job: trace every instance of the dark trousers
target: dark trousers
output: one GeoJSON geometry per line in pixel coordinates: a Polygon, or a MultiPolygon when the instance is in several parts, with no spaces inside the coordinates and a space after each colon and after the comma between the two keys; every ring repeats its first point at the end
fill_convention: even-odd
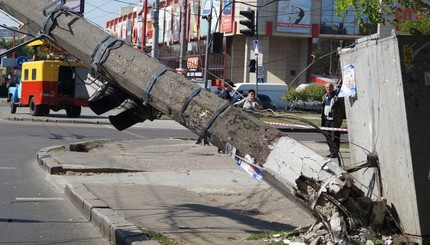
{"type": "MultiPolygon", "coordinates": [[[[337,155],[339,151],[340,145],[340,135],[341,135],[340,131],[333,131],[329,130],[331,131],[326,131],[326,132],[328,136],[327,143],[329,146],[330,150],[330,154],[337,155]],[[334,142],[334,146],[331,142],[329,141],[333,141],[334,142]]],[[[342,122],[339,123],[339,122],[332,120],[326,120],[324,126],[327,127],[336,128],[340,128],[342,122]]]]}

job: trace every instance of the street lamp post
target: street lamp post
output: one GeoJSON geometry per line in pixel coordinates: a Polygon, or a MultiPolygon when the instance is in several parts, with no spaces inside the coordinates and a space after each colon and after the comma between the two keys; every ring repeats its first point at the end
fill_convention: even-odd
{"type": "Polygon", "coordinates": [[[153,14],[154,18],[154,22],[153,39],[152,46],[151,57],[158,59],[158,48],[159,36],[159,8],[160,2],[161,1],[157,0],[154,3],[154,10],[153,14]]]}
{"type": "Polygon", "coordinates": [[[207,91],[209,89],[208,80],[209,59],[209,54],[211,42],[211,31],[212,13],[212,9],[211,7],[210,13],[206,18],[208,22],[208,27],[206,43],[207,43],[206,47],[205,58],[205,66],[203,74],[204,86],[204,87],[207,91]]]}
{"type": "Polygon", "coordinates": [[[185,75],[187,74],[186,62],[186,58],[187,44],[188,44],[187,39],[187,20],[188,4],[188,0],[182,0],[182,3],[183,9],[181,17],[182,21],[181,32],[181,36],[180,40],[181,40],[180,52],[180,56],[179,69],[176,71],[180,74],[185,75]]]}
{"type": "Polygon", "coordinates": [[[258,16],[259,18],[258,12],[259,12],[257,8],[256,12],[255,25],[255,38],[256,46],[255,44],[254,49],[256,64],[255,62],[256,66],[255,72],[256,78],[256,87],[255,92],[256,90],[256,97],[258,94],[258,78],[259,74],[258,70],[259,66],[259,47],[258,30],[258,16]]]}

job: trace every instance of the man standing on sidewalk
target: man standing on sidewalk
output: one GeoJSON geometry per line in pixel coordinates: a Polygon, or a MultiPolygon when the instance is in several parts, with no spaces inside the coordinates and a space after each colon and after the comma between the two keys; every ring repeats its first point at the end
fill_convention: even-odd
{"type": "Polygon", "coordinates": [[[236,87],[232,81],[231,80],[227,80],[224,85],[224,87],[222,91],[219,95],[219,97],[231,103],[232,102],[232,98],[231,94],[230,94],[233,89],[233,87],[236,87]]]}
{"type": "MultiPolygon", "coordinates": [[[[340,128],[344,117],[344,102],[343,98],[338,98],[338,92],[332,83],[327,83],[325,86],[326,93],[323,97],[323,108],[321,117],[322,119],[322,126],[333,128],[340,128]]],[[[330,149],[330,154],[326,156],[332,158],[337,158],[338,156],[340,145],[340,130],[327,130],[327,142],[330,149]]]]}

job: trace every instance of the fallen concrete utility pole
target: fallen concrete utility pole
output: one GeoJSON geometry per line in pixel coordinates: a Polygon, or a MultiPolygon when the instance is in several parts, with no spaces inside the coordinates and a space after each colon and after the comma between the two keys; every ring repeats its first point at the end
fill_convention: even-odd
{"type": "Polygon", "coordinates": [[[216,146],[224,148],[229,144],[229,151],[244,159],[249,159],[255,171],[262,170],[264,180],[292,200],[296,201],[308,211],[322,220],[335,242],[346,243],[347,235],[359,227],[371,225],[379,226],[383,223],[385,206],[377,210],[382,205],[375,205],[355,186],[346,171],[330,160],[322,157],[313,151],[252,116],[231,106],[215,95],[204,90],[182,76],[165,68],[160,62],[129,46],[109,37],[107,33],[78,16],[54,5],[47,9],[53,2],[49,0],[30,1],[26,0],[0,0],[0,8],[24,23],[30,33],[36,34],[40,31],[49,36],[62,48],[88,65],[92,64],[97,73],[107,80],[110,85],[98,95],[101,100],[95,99],[95,109],[105,110],[110,108],[99,108],[111,101],[116,100],[122,102],[125,98],[131,101],[126,107],[139,109],[113,119],[114,123],[118,123],[122,127],[121,123],[130,117],[134,124],[135,116],[140,117],[136,120],[152,119],[150,115],[145,116],[141,113],[151,114],[151,107],[167,115],[197,134],[203,136],[216,146]],[[95,68],[92,55],[104,47],[114,47],[101,54],[102,58],[97,60],[95,68]],[[144,109],[140,108],[144,104],[144,109]]]}

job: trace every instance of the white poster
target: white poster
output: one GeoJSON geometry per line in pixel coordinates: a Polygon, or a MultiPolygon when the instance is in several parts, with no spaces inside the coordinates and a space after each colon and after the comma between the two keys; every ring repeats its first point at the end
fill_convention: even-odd
{"type": "Polygon", "coordinates": [[[356,86],[355,77],[354,66],[353,64],[349,64],[342,67],[342,79],[343,77],[342,85],[341,89],[338,95],[340,97],[355,97],[356,95],[356,86]]]}

